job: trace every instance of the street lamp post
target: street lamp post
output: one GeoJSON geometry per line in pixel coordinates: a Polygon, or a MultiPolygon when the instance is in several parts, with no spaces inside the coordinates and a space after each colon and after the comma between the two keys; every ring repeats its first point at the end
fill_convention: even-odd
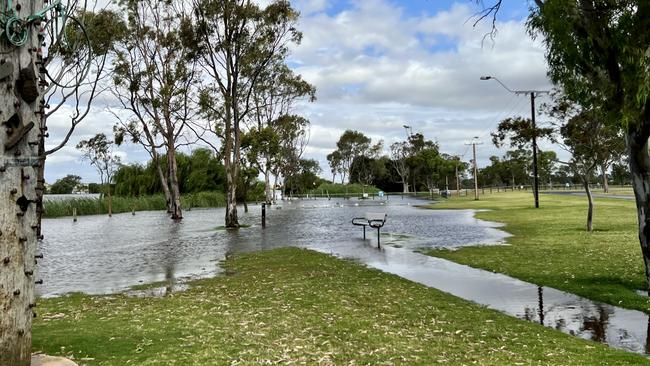
{"type": "Polygon", "coordinates": [[[481,76],[480,80],[495,80],[506,90],[517,95],[530,95],[531,103],[531,119],[533,131],[532,143],[533,153],[533,164],[534,186],[533,191],[534,194],[535,208],[539,208],[539,180],[538,173],[537,150],[537,144],[536,139],[537,131],[535,119],[535,99],[538,94],[548,94],[551,92],[544,90],[513,90],[509,88],[496,77],[488,76],[481,76]]]}

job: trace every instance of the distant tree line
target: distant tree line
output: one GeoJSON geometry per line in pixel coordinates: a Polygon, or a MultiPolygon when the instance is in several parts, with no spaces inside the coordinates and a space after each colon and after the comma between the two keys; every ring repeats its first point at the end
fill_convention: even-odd
{"type": "Polygon", "coordinates": [[[327,156],[333,183],[338,176],[341,183],[357,183],[369,186],[374,186],[388,192],[432,191],[436,189],[452,189],[456,184],[456,178],[462,183],[469,164],[462,161],[460,157],[447,154],[440,152],[438,143],[431,140],[426,140],[423,134],[419,133],[411,134],[406,141],[396,142],[390,146],[390,155],[383,154],[384,141],[379,141],[373,144],[371,139],[359,131],[347,130],[342,134],[337,143],[337,149],[327,156]]]}

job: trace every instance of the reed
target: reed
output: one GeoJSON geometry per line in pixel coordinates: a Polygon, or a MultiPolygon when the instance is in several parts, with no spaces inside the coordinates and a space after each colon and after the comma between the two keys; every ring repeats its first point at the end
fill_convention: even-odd
{"type": "MultiPolygon", "coordinates": [[[[48,201],[44,203],[44,217],[51,218],[67,216],[71,216],[75,207],[77,211],[77,215],[87,215],[108,214],[108,197],[98,199],[76,199],[53,201],[48,201]]],[[[113,209],[113,213],[131,212],[132,210],[139,211],[153,211],[166,209],[166,203],[163,195],[153,195],[151,196],[129,197],[116,196],[112,198],[113,209]]],[[[199,192],[181,196],[181,204],[184,209],[195,207],[220,207],[225,206],[226,201],[225,194],[221,192],[199,192]]]]}

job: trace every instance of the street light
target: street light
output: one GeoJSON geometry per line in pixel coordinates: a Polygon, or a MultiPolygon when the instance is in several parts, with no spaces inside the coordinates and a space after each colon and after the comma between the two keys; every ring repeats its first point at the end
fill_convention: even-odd
{"type": "Polygon", "coordinates": [[[551,92],[544,90],[513,90],[509,88],[497,78],[492,76],[481,76],[479,80],[495,80],[506,90],[517,95],[525,95],[530,94],[531,102],[531,117],[533,132],[533,139],[532,143],[533,147],[533,164],[534,186],[534,194],[535,208],[539,208],[539,180],[538,175],[537,152],[536,134],[537,132],[535,120],[535,97],[539,94],[548,94],[551,92]]]}

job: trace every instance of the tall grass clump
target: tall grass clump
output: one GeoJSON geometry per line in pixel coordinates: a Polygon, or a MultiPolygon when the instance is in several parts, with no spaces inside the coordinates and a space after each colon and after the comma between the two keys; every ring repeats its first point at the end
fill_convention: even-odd
{"type": "MultiPolygon", "coordinates": [[[[44,217],[49,218],[68,216],[72,216],[74,207],[77,209],[77,215],[87,215],[108,214],[108,198],[104,197],[100,199],[75,199],[51,201],[44,202],[44,217]]],[[[128,197],[114,196],[112,199],[113,213],[119,213],[135,211],[149,211],[166,210],[166,203],[163,195],[152,195],[150,196],[128,197]]],[[[225,195],[221,192],[199,192],[182,196],[182,205],[183,209],[194,207],[220,207],[225,206],[225,195]]]]}

